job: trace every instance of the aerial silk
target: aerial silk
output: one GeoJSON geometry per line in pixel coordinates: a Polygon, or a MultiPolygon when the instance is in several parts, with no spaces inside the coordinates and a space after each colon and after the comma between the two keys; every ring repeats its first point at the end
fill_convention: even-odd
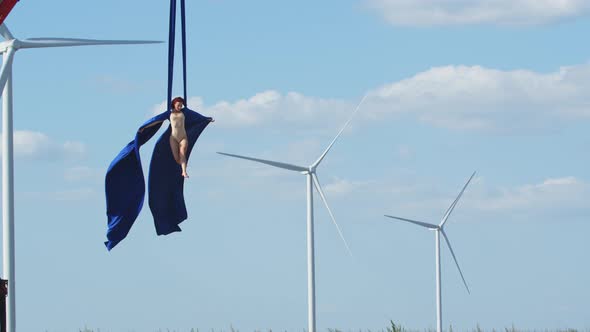
{"type": "Polygon", "coordinates": [[[0,24],[2,24],[11,11],[18,1],[19,0],[0,0],[0,24]]]}
{"type": "MultiPolygon", "coordinates": [[[[168,120],[171,112],[169,104],[169,109],[145,122],[136,133],[135,139],[127,144],[111,163],[107,171],[105,182],[108,224],[106,247],[110,250],[126,237],[142,208],[145,195],[145,183],[140,156],[140,147],[152,138],[160,128],[163,120],[168,120]]],[[[182,230],[178,225],[188,217],[183,192],[184,179],[181,174],[181,167],[174,159],[169,142],[171,131],[170,125],[156,142],[149,168],[148,188],[150,209],[152,213],[157,235],[164,235],[182,230]]],[[[185,126],[188,142],[186,159],[190,158],[190,153],[200,135],[212,119],[185,107],[182,111],[185,116],[185,126]]],[[[168,101],[170,101],[172,93],[176,0],[171,0],[170,18],[168,90],[168,101]]],[[[185,19],[184,0],[181,1],[184,98],[186,103],[186,64],[185,19]]]]}

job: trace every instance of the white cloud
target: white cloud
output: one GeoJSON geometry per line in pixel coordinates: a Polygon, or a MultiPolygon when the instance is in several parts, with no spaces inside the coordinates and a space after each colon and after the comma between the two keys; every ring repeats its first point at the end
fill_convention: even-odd
{"type": "MultiPolygon", "coordinates": [[[[500,70],[476,66],[452,65],[432,68],[406,79],[386,84],[368,91],[366,99],[352,125],[358,124],[359,120],[380,121],[388,117],[409,116],[434,126],[458,130],[516,132],[559,128],[559,125],[573,121],[590,120],[590,63],[560,68],[553,72],[543,73],[526,70],[500,70]]],[[[306,96],[296,92],[281,93],[273,90],[267,90],[246,98],[233,101],[220,101],[210,106],[205,104],[200,96],[189,98],[189,107],[216,119],[215,127],[222,128],[257,127],[269,126],[280,130],[305,128],[307,133],[317,129],[335,131],[347,119],[354,109],[358,100],[332,99],[306,96]]],[[[162,103],[153,107],[149,116],[161,113],[166,107],[162,103]]],[[[400,147],[399,153],[401,157],[408,157],[412,152],[400,147]]]]}
{"type": "Polygon", "coordinates": [[[580,183],[575,177],[571,177],[557,178],[550,178],[545,180],[542,185],[544,186],[548,186],[557,185],[557,186],[562,185],[576,185],[580,183]]]}
{"type": "Polygon", "coordinates": [[[500,130],[504,131],[545,128],[573,118],[590,118],[590,95],[586,94],[590,86],[590,65],[582,65],[560,68],[558,71],[544,74],[525,70],[504,71],[476,66],[449,66],[433,68],[407,79],[386,85],[369,92],[370,97],[363,113],[369,113],[372,118],[380,118],[386,115],[397,115],[411,113],[422,121],[436,126],[464,130],[500,130]]]}
{"type": "MultiPolygon", "coordinates": [[[[475,177],[463,195],[459,204],[462,210],[468,215],[472,216],[476,215],[488,219],[508,214],[522,218],[545,218],[549,215],[564,214],[575,214],[581,211],[589,211],[588,198],[590,194],[590,184],[572,176],[547,178],[536,183],[505,186],[494,185],[487,182],[485,178],[475,177]]],[[[428,211],[434,215],[442,214],[461,190],[445,186],[444,191],[421,182],[412,187],[406,187],[407,190],[392,193],[394,202],[400,207],[409,211],[428,211]]]]}
{"type": "MultiPolygon", "coordinates": [[[[326,99],[306,96],[296,92],[290,92],[283,94],[273,90],[268,90],[256,94],[248,98],[231,101],[220,101],[210,106],[204,104],[201,97],[189,97],[189,107],[207,116],[213,116],[216,120],[216,126],[232,128],[258,126],[272,124],[278,121],[291,124],[311,124],[334,115],[339,120],[345,115],[352,111],[351,105],[346,101],[334,99],[326,99]]],[[[152,108],[150,116],[161,113],[165,108],[165,103],[160,103],[152,108]]],[[[325,121],[332,124],[332,121],[325,121]]]]}
{"type": "Polygon", "coordinates": [[[45,134],[40,132],[23,130],[18,130],[14,132],[14,151],[15,157],[32,160],[54,160],[74,158],[81,158],[86,152],[86,148],[83,143],[75,141],[67,141],[60,144],[45,134]]]}
{"type": "MultiPolygon", "coordinates": [[[[459,204],[460,209],[464,215],[463,219],[478,218],[487,220],[508,217],[514,220],[528,220],[545,219],[549,216],[560,215],[586,215],[590,209],[588,202],[590,195],[590,184],[572,176],[547,178],[536,183],[505,186],[494,185],[487,182],[485,178],[475,177],[463,195],[459,204]]],[[[394,188],[400,187],[400,190],[389,192],[387,196],[396,209],[410,216],[428,215],[437,217],[441,216],[459,192],[460,189],[449,187],[441,188],[440,185],[427,184],[421,181],[412,186],[407,186],[379,181],[385,188],[389,187],[394,188]]],[[[384,192],[378,188],[373,188],[374,192],[384,192]]]]}
{"type": "MultiPolygon", "coordinates": [[[[572,176],[546,178],[535,183],[500,186],[487,182],[485,178],[475,177],[465,191],[454,214],[461,213],[461,220],[482,220],[491,221],[499,218],[511,220],[546,220],[555,216],[562,216],[567,219],[572,217],[587,216],[590,211],[588,200],[590,196],[590,183],[572,176]]],[[[352,201],[365,202],[371,211],[383,209],[394,215],[419,218],[418,220],[432,221],[441,218],[461,189],[463,182],[452,185],[442,184],[440,179],[421,176],[396,174],[399,170],[385,178],[356,181],[338,178],[323,188],[330,197],[345,196],[352,201]]]]}
{"type": "Polygon", "coordinates": [[[497,211],[529,211],[532,213],[537,210],[542,211],[553,210],[560,211],[572,209],[589,209],[587,202],[590,195],[590,185],[574,177],[569,176],[558,178],[549,178],[537,184],[529,184],[507,188],[501,188],[493,189],[486,193],[480,193],[477,198],[472,200],[473,207],[480,210],[497,211]]]}
{"type": "Polygon", "coordinates": [[[83,143],[75,141],[65,141],[62,146],[57,146],[58,150],[62,150],[65,156],[71,157],[76,156],[81,156],[85,154],[86,152],[86,147],[83,143]]]}
{"type": "Polygon", "coordinates": [[[380,15],[384,17],[386,21],[393,25],[404,26],[429,26],[452,25],[485,24],[512,25],[531,25],[544,24],[590,13],[590,2],[586,0],[365,0],[365,4],[380,15]]]}
{"type": "Polygon", "coordinates": [[[359,189],[363,187],[367,187],[371,183],[366,181],[353,181],[339,178],[335,178],[334,181],[324,186],[323,187],[327,195],[343,195],[350,194],[359,189]]]}

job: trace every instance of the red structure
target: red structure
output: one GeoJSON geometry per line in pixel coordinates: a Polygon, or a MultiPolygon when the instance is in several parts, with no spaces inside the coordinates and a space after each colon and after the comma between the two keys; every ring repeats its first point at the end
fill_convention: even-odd
{"type": "Polygon", "coordinates": [[[19,0],[0,0],[0,24],[2,24],[11,11],[15,5],[19,0]]]}

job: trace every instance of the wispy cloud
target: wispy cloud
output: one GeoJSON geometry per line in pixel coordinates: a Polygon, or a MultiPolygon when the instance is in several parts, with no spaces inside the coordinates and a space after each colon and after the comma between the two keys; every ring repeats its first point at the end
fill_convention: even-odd
{"type": "Polygon", "coordinates": [[[590,2],[583,0],[365,0],[366,5],[380,15],[388,22],[393,25],[404,26],[429,26],[452,25],[489,24],[500,25],[534,25],[545,24],[570,18],[590,14],[590,2]]]}
{"type": "Polygon", "coordinates": [[[86,153],[86,146],[82,143],[78,141],[72,141],[58,142],[41,132],[22,130],[18,130],[14,132],[14,149],[15,157],[30,160],[45,160],[52,161],[66,159],[74,159],[83,157],[86,153]]]}
{"type": "Polygon", "coordinates": [[[371,186],[373,182],[367,181],[356,181],[340,178],[334,178],[333,181],[327,184],[323,185],[326,192],[326,194],[335,195],[345,195],[350,194],[357,190],[371,186]]]}
{"type": "Polygon", "coordinates": [[[478,197],[472,200],[473,207],[480,210],[492,211],[537,211],[541,214],[541,211],[553,210],[560,211],[572,209],[588,209],[587,199],[590,197],[590,184],[571,176],[557,178],[548,178],[539,183],[533,184],[526,184],[512,187],[502,188],[490,188],[486,193],[479,193],[478,197]]]}
{"type": "MultiPolygon", "coordinates": [[[[476,215],[478,219],[495,220],[509,216],[513,220],[539,220],[558,215],[576,216],[587,215],[590,210],[588,199],[590,195],[590,183],[573,176],[549,177],[532,184],[500,185],[491,184],[484,177],[475,177],[461,198],[459,206],[464,219],[469,220],[476,215]]],[[[462,183],[442,186],[438,179],[412,176],[406,178],[399,174],[389,178],[374,178],[370,180],[352,180],[344,178],[339,178],[323,187],[330,196],[346,196],[354,201],[377,202],[373,209],[383,209],[395,215],[440,218],[459,193],[462,183]]]]}

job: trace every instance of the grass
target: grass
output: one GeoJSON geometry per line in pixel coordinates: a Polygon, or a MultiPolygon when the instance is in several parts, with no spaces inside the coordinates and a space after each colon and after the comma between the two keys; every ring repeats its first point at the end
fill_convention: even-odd
{"type": "MultiPolygon", "coordinates": [[[[478,324],[475,328],[467,330],[466,332],[590,332],[590,329],[581,330],[569,328],[559,329],[543,329],[539,330],[533,329],[523,329],[517,328],[513,325],[500,329],[483,330],[478,324]]],[[[436,329],[407,329],[391,320],[390,320],[389,325],[383,329],[377,330],[358,330],[330,328],[322,332],[436,332],[436,329]]],[[[230,325],[230,327],[227,331],[222,329],[218,330],[210,329],[200,330],[197,328],[192,328],[189,330],[161,329],[146,331],[144,332],[239,332],[239,330],[230,325]]],[[[79,332],[109,332],[108,330],[92,329],[85,327],[77,331],[79,332]]],[[[443,332],[461,332],[463,331],[455,330],[451,325],[448,329],[444,329],[443,332]]],[[[255,330],[252,332],[273,332],[272,328],[267,330],[255,330]]],[[[306,332],[306,329],[302,329],[301,332],[306,332]]],[[[131,330],[134,332],[141,332],[139,331],[131,330]]],[[[275,332],[284,332],[279,330],[278,330],[275,332]]]]}

